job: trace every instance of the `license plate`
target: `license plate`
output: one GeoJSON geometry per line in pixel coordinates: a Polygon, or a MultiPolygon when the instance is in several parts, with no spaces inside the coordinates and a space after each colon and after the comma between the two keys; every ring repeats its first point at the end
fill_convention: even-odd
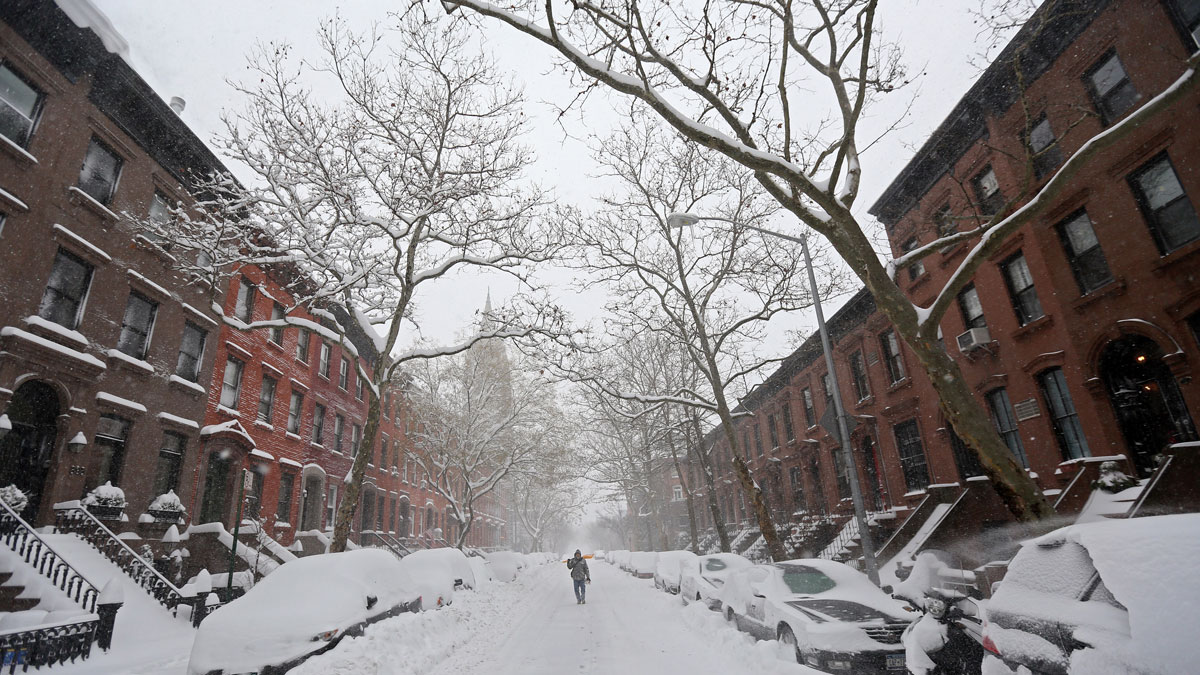
{"type": "Polygon", "coordinates": [[[905,670],[905,655],[901,653],[899,654],[890,654],[886,655],[886,668],[889,670],[905,670]]]}

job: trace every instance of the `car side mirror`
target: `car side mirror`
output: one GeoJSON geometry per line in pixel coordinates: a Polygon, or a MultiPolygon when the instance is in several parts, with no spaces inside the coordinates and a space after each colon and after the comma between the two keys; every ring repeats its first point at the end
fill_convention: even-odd
{"type": "Polygon", "coordinates": [[[378,602],[378,597],[374,595],[367,595],[366,600],[366,608],[369,610],[373,608],[378,602]]]}

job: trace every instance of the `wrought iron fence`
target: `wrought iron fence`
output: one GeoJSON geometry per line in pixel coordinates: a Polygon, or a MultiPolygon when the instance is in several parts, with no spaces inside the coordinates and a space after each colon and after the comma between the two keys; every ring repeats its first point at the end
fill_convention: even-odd
{"type": "Polygon", "coordinates": [[[78,659],[86,659],[90,654],[99,621],[94,615],[86,619],[10,632],[0,633],[0,673],[15,673],[19,667],[22,673],[31,668],[61,664],[78,659]]]}
{"type": "Polygon", "coordinates": [[[0,500],[0,540],[27,563],[75,602],[88,612],[95,612],[98,594],[98,590],[57,553],[8,505],[0,500]]]}
{"type": "Polygon", "coordinates": [[[128,576],[168,610],[177,611],[180,605],[192,606],[193,623],[199,624],[199,620],[217,608],[213,605],[206,605],[207,594],[186,596],[154,567],[151,561],[145,560],[120,539],[105,525],[83,507],[72,504],[56,506],[56,528],[61,532],[78,535],[115,564],[128,576]]]}

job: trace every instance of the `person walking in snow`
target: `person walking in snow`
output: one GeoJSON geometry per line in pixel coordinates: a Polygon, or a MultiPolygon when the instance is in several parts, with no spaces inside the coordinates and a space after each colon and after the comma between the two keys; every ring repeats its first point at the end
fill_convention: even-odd
{"type": "Polygon", "coordinates": [[[566,563],[573,581],[574,589],[577,600],[577,604],[586,604],[585,596],[586,590],[586,584],[590,583],[590,573],[587,563],[583,558],[580,550],[576,550],[573,558],[567,560],[566,563]]]}

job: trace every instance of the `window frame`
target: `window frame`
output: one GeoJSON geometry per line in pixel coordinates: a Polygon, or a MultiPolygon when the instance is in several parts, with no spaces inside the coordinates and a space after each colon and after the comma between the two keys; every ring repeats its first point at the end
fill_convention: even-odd
{"type": "Polygon", "coordinates": [[[807,424],[807,428],[810,429],[816,425],[817,421],[811,387],[804,387],[801,391],[801,398],[805,413],[805,417],[807,424]]]}
{"type": "Polygon", "coordinates": [[[1019,424],[1009,396],[1005,387],[997,387],[985,393],[984,397],[991,415],[994,427],[1005,444],[1025,469],[1029,468],[1028,458],[1020,434],[1019,424]]]}
{"type": "MultiPolygon", "coordinates": [[[[268,329],[268,341],[278,346],[282,346],[284,335],[284,326],[273,326],[268,329]]],[[[280,302],[273,302],[270,320],[283,320],[286,316],[286,309],[280,302]]]]}
{"type": "Polygon", "coordinates": [[[956,298],[964,324],[966,331],[975,328],[987,328],[986,313],[982,305],[975,283],[972,281],[963,288],[959,293],[956,298]],[[980,311],[977,316],[968,315],[968,308],[963,299],[972,294],[980,311]]]}
{"type": "Polygon", "coordinates": [[[154,490],[156,495],[165,494],[169,491],[178,491],[184,458],[186,454],[187,439],[185,435],[172,431],[164,431],[156,465],[155,474],[154,490]],[[172,439],[178,443],[177,448],[170,447],[167,440],[172,439]],[[164,467],[166,468],[165,490],[163,489],[164,467]]]}
{"type": "Polygon", "coordinates": [[[341,414],[335,411],[334,416],[334,424],[333,433],[334,445],[332,449],[335,452],[342,453],[342,443],[344,439],[345,423],[345,417],[341,414]]]}
{"type": "Polygon", "coordinates": [[[1051,421],[1062,457],[1064,461],[1092,456],[1090,448],[1067,384],[1065,373],[1061,367],[1055,366],[1039,372],[1036,378],[1051,421]]]}
{"type": "Polygon", "coordinates": [[[233,410],[238,410],[245,367],[245,361],[231,355],[227,355],[222,377],[222,386],[219,401],[220,406],[233,410]],[[233,364],[236,364],[233,386],[229,384],[230,369],[233,364]],[[227,391],[232,391],[233,404],[226,404],[226,395],[227,391]]]}
{"type": "Polygon", "coordinates": [[[314,402],[313,415],[313,423],[311,439],[312,443],[323,447],[324,435],[325,419],[327,415],[327,410],[326,406],[318,402],[314,402]]]}
{"type": "MultiPolygon", "coordinates": [[[[926,273],[924,264],[924,260],[918,260],[907,267],[909,282],[914,281],[926,273]]],[[[903,242],[900,247],[902,255],[906,255],[919,248],[920,244],[919,237],[914,235],[903,242]]]]}
{"type": "Polygon", "coordinates": [[[326,341],[322,339],[318,359],[318,375],[328,381],[330,379],[332,352],[332,346],[326,341]]]}
{"type": "Polygon", "coordinates": [[[301,430],[304,396],[303,392],[291,390],[289,400],[289,411],[286,432],[299,435],[301,430]]]}
{"type": "Polygon", "coordinates": [[[203,361],[207,338],[207,331],[195,323],[186,319],[184,327],[180,340],[180,347],[175,370],[175,375],[187,381],[194,382],[198,381],[203,361]],[[187,333],[189,328],[199,335],[199,349],[197,354],[193,356],[190,352],[185,351],[187,333]],[[180,373],[184,357],[195,360],[192,364],[190,374],[180,373]]]}
{"type": "Polygon", "coordinates": [[[871,397],[871,390],[865,360],[861,350],[857,350],[850,355],[848,360],[848,364],[850,371],[852,384],[859,403],[865,401],[871,397]]]}
{"type": "Polygon", "coordinates": [[[1167,151],[1163,151],[1142,164],[1129,175],[1127,180],[1133,192],[1138,205],[1161,255],[1166,256],[1200,239],[1200,218],[1197,214],[1194,204],[1188,195],[1167,151]],[[1158,208],[1153,208],[1150,203],[1150,197],[1142,188],[1140,178],[1149,173],[1159,164],[1165,162],[1180,190],[1180,195],[1166,204],[1158,208]],[[1160,214],[1181,201],[1186,205],[1191,215],[1193,236],[1173,245],[1164,239],[1160,214]]]}
{"type": "Polygon", "coordinates": [[[125,158],[97,135],[93,134],[85,154],[76,183],[78,189],[100,204],[107,206],[111,203],[117,191],[124,168],[125,158]],[[107,192],[102,198],[91,192],[90,186],[84,184],[84,170],[88,164],[88,158],[92,152],[93,148],[103,151],[113,158],[115,165],[114,174],[111,180],[111,184],[107,185],[107,192]]]}
{"type": "Polygon", "coordinates": [[[972,190],[976,199],[976,207],[980,215],[989,218],[999,213],[1004,204],[1004,196],[997,176],[992,165],[988,164],[971,178],[972,190]],[[995,186],[991,192],[985,192],[985,179],[989,174],[995,186]]]}
{"type": "Polygon", "coordinates": [[[293,493],[295,492],[296,474],[294,471],[281,471],[277,499],[275,514],[276,521],[291,524],[291,512],[293,504],[293,493]],[[285,482],[289,483],[285,490],[285,482]]]}
{"type": "Polygon", "coordinates": [[[298,361],[307,364],[310,362],[310,349],[312,334],[310,329],[303,327],[299,327],[298,330],[297,344],[294,356],[298,361]]]}
{"type": "Polygon", "coordinates": [[[1038,119],[1030,126],[1026,141],[1026,146],[1030,153],[1030,160],[1036,180],[1046,176],[1061,165],[1063,160],[1061,146],[1046,113],[1042,113],[1038,119]],[[1040,148],[1035,146],[1035,136],[1043,124],[1048,131],[1050,140],[1040,148]]]}
{"type": "Polygon", "coordinates": [[[153,335],[159,304],[145,295],[135,290],[131,289],[123,315],[121,328],[116,347],[118,351],[138,360],[145,359],[148,354],[153,335]],[[144,328],[130,325],[131,304],[135,302],[141,302],[148,307],[148,321],[144,328]],[[128,333],[140,338],[134,354],[126,350],[130,345],[125,337],[128,333]]]}
{"type": "Polygon", "coordinates": [[[262,379],[256,419],[267,424],[272,424],[273,408],[278,386],[278,381],[269,375],[263,374],[262,379]]]}
{"type": "Polygon", "coordinates": [[[1092,220],[1085,209],[1081,208],[1056,223],[1055,228],[1074,277],[1082,295],[1086,295],[1112,282],[1114,278],[1092,220]],[[1068,228],[1082,219],[1085,221],[1095,243],[1094,245],[1082,251],[1077,251],[1071,238],[1068,228]],[[1091,259],[1093,267],[1097,258],[1106,273],[1102,280],[1098,275],[1094,283],[1089,283],[1088,274],[1085,267],[1085,259],[1091,259]]]}
{"type": "Polygon", "coordinates": [[[344,356],[340,358],[338,387],[344,391],[349,391],[349,373],[350,367],[349,360],[344,356]]]}
{"type": "Polygon", "coordinates": [[[8,71],[18,81],[30,89],[35,95],[34,103],[28,114],[16,107],[12,102],[0,97],[0,104],[4,105],[13,110],[18,115],[30,123],[21,140],[0,132],[4,137],[20,148],[27,149],[39,125],[47,96],[45,92],[27,77],[18,69],[14,67],[11,60],[0,58],[0,68],[8,71]]]}
{"type": "Polygon", "coordinates": [[[906,380],[907,375],[901,352],[900,341],[894,329],[889,329],[879,336],[881,350],[885,366],[892,386],[906,380]]]}
{"type": "Polygon", "coordinates": [[[1134,108],[1136,103],[1141,99],[1141,95],[1134,86],[1128,72],[1115,48],[1110,48],[1095,61],[1083,74],[1084,85],[1103,125],[1108,126],[1134,108]],[[1094,77],[1109,62],[1115,59],[1123,77],[1116,85],[1103,94],[1097,89],[1094,77]],[[1122,84],[1128,85],[1133,93],[1133,98],[1119,111],[1110,109],[1109,103],[1112,98],[1117,98],[1112,95],[1120,89],[1122,84]]]}
{"type": "Polygon", "coordinates": [[[1018,250],[999,263],[1013,309],[1018,321],[1019,325],[1024,326],[1045,316],[1045,312],[1038,296],[1032,274],[1022,250],[1018,250]],[[1023,268],[1027,282],[1025,286],[1018,288],[1017,283],[1021,281],[1018,268],[1023,268]]]}
{"type": "Polygon", "coordinates": [[[95,273],[95,267],[84,259],[65,248],[59,246],[39,305],[38,316],[63,326],[71,330],[77,329],[81,323],[86,307],[95,273]],[[77,297],[70,296],[62,289],[52,285],[56,277],[55,271],[58,267],[60,258],[81,266],[84,271],[80,292],[77,297]],[[55,319],[52,311],[64,298],[73,305],[71,326],[64,324],[55,319]],[[50,297],[52,292],[55,297],[50,297]]]}
{"type": "Polygon", "coordinates": [[[928,459],[920,433],[920,427],[916,418],[911,418],[893,425],[893,434],[896,444],[907,492],[913,492],[926,489],[930,483],[928,459]],[[911,429],[911,438],[906,434],[911,429]]]}
{"type": "Polygon", "coordinates": [[[235,317],[241,321],[248,324],[253,321],[254,308],[258,287],[245,276],[241,276],[235,303],[234,312],[235,317]]]}
{"type": "Polygon", "coordinates": [[[785,436],[785,440],[789,442],[796,440],[795,427],[791,412],[790,401],[785,401],[781,407],[781,411],[783,420],[785,436]]]}

